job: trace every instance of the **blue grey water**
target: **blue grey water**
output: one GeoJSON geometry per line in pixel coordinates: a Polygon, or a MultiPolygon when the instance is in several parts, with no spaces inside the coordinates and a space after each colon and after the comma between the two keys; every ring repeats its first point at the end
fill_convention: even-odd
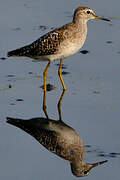
{"type": "MultiPolygon", "coordinates": [[[[1,57],[6,57],[7,51],[26,45],[35,40],[43,34],[54,28],[71,21],[72,15],[75,8],[79,6],[87,6],[93,8],[98,15],[104,16],[109,18],[114,17],[120,17],[120,1],[116,0],[97,1],[93,0],[89,1],[85,0],[83,1],[63,0],[59,1],[53,0],[49,1],[45,0],[20,0],[0,0],[0,89],[0,180],[15,180],[52,179],[77,179],[71,173],[69,164],[65,161],[49,152],[34,139],[24,132],[6,123],[7,116],[25,119],[36,117],[45,117],[42,110],[43,90],[39,87],[43,85],[43,72],[47,62],[41,62],[37,63],[29,59],[14,58],[6,59],[1,57]]],[[[62,70],[68,73],[63,76],[67,89],[62,104],[63,121],[73,127],[80,135],[87,147],[86,162],[94,162],[108,159],[108,163],[94,169],[86,179],[93,180],[97,179],[100,180],[112,179],[119,180],[120,154],[120,37],[119,39],[120,22],[119,18],[113,18],[111,22],[93,21],[88,22],[88,34],[86,42],[81,50],[88,50],[90,53],[84,54],[79,52],[75,55],[64,60],[64,66],[67,68],[62,70]]],[[[55,89],[47,93],[47,108],[49,116],[53,119],[58,119],[57,107],[57,103],[62,92],[60,82],[57,73],[58,67],[56,64],[60,61],[55,61],[50,67],[48,73],[48,78],[47,82],[55,86],[55,89]]]]}

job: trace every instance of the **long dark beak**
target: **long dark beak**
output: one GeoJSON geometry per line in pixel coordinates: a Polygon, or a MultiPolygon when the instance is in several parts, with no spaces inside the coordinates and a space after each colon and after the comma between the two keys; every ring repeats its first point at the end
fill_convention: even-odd
{"type": "Polygon", "coordinates": [[[95,19],[107,21],[111,21],[109,19],[101,17],[102,16],[95,16],[94,15],[95,19]]]}
{"type": "Polygon", "coordinates": [[[91,169],[98,166],[103,164],[107,162],[108,162],[108,160],[104,160],[106,161],[103,161],[91,164],[91,168],[89,169],[91,169]]]}

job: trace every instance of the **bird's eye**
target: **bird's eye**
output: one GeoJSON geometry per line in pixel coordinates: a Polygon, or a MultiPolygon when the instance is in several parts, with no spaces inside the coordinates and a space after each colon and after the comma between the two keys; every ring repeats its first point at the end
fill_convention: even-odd
{"type": "Polygon", "coordinates": [[[88,14],[90,14],[90,11],[88,10],[85,12],[88,14]]]}
{"type": "Polygon", "coordinates": [[[88,171],[84,171],[84,174],[87,175],[88,171]]]}

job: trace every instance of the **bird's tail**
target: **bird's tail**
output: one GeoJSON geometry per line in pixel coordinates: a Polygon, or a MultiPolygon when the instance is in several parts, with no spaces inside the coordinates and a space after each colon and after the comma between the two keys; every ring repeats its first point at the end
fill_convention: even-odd
{"type": "Polygon", "coordinates": [[[48,120],[45,118],[34,118],[29,120],[21,119],[20,119],[8,117],[5,119],[7,119],[7,123],[17,127],[29,133],[30,130],[31,132],[34,128],[35,130],[39,129],[46,129],[49,125],[49,120],[48,120]]]}
{"type": "Polygon", "coordinates": [[[20,119],[13,118],[9,117],[7,117],[7,123],[8,123],[17,127],[22,128],[24,124],[26,121],[24,121],[20,119]]]}
{"type": "Polygon", "coordinates": [[[17,50],[9,51],[7,55],[8,57],[13,56],[20,56],[21,52],[21,50],[19,49],[15,49],[17,50]]]}
{"type": "Polygon", "coordinates": [[[48,128],[49,130],[49,120],[46,120],[46,118],[34,118],[29,120],[19,119],[9,117],[5,118],[7,119],[7,123],[17,127],[21,129],[27,133],[31,135],[36,139],[38,140],[41,133],[48,128]]]}
{"type": "Polygon", "coordinates": [[[7,56],[9,57],[12,56],[29,56],[30,50],[30,46],[24,46],[24,47],[14,50],[8,52],[7,56]]]}

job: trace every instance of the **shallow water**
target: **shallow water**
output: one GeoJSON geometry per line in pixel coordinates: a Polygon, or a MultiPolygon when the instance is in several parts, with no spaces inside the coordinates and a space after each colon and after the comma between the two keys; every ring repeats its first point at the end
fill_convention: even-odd
{"type": "MultiPolygon", "coordinates": [[[[98,15],[102,15],[109,18],[120,16],[119,11],[120,2],[116,0],[114,1],[109,0],[96,2],[96,1],[57,1],[53,0],[49,1],[46,0],[42,1],[35,0],[35,1],[28,0],[16,1],[17,0],[5,1],[1,0],[0,13],[0,58],[0,117],[1,124],[0,133],[0,179],[4,180],[13,179],[31,180],[36,179],[77,179],[72,174],[70,168],[69,163],[56,156],[49,152],[34,139],[23,131],[6,123],[6,116],[14,117],[24,119],[28,119],[36,117],[45,117],[44,113],[42,109],[43,99],[43,90],[41,87],[43,84],[43,72],[47,62],[35,62],[29,59],[13,58],[6,58],[7,51],[23,46],[35,40],[40,36],[55,27],[70,21],[74,10],[78,6],[87,6],[95,9],[98,15]]],[[[110,23],[106,22],[90,21],[88,24],[88,34],[86,42],[81,50],[87,50],[89,53],[84,54],[80,52],[64,60],[63,76],[67,89],[62,102],[62,112],[64,122],[73,127],[80,135],[86,146],[86,162],[94,162],[108,159],[108,163],[94,169],[86,179],[92,180],[99,179],[119,180],[120,152],[120,123],[119,119],[120,109],[120,83],[119,79],[120,75],[120,41],[119,37],[120,19],[113,19],[110,23]]],[[[55,61],[50,67],[48,73],[47,83],[53,85],[53,90],[47,92],[47,108],[50,118],[58,120],[57,104],[62,92],[62,88],[57,73],[59,61],[55,61]]]]}

